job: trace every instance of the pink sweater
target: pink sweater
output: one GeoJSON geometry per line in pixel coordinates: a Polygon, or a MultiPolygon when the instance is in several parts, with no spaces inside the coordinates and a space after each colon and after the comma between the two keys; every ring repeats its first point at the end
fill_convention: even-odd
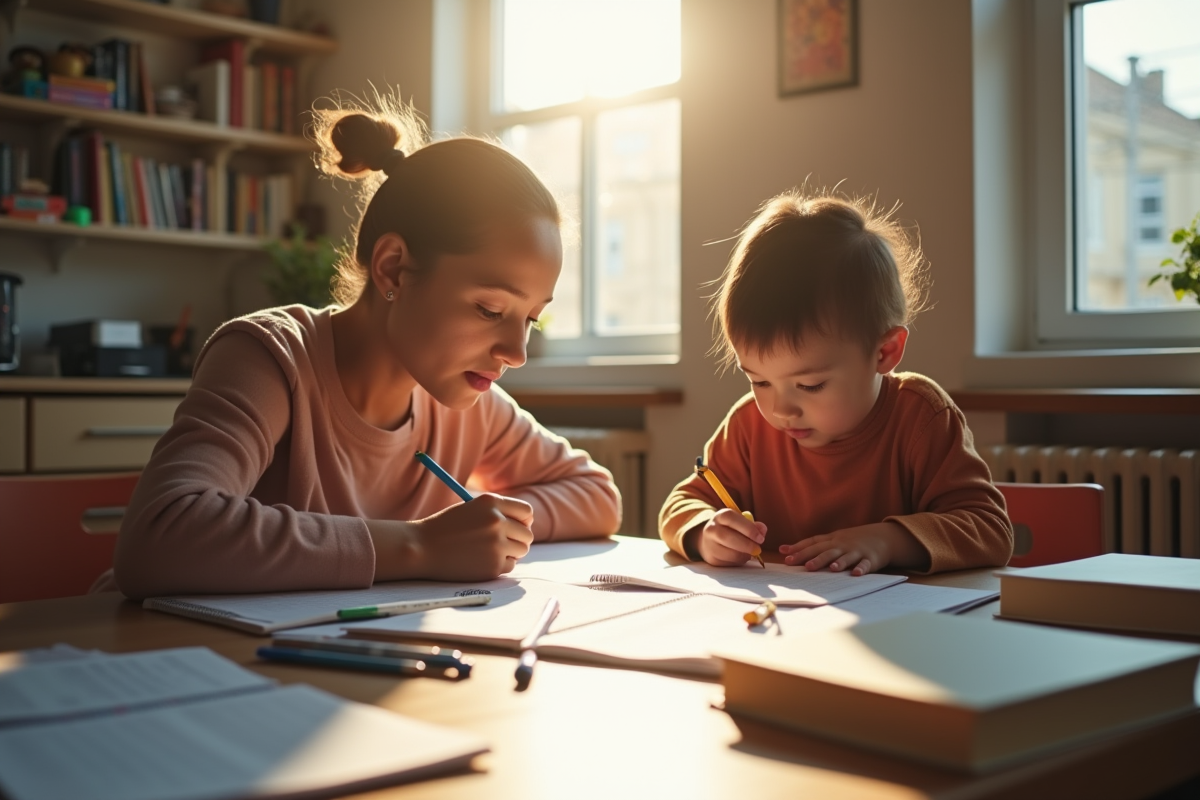
{"type": "Polygon", "coordinates": [[[411,416],[401,428],[388,432],[364,422],[346,398],[336,369],[329,311],[293,306],[259,312],[225,324],[213,334],[198,357],[191,388],[177,410],[172,427],[158,443],[130,502],[120,534],[115,559],[115,585],[131,597],[192,593],[225,593],[368,587],[374,579],[375,553],[364,520],[417,520],[461,501],[413,457],[416,450],[428,451],[451,475],[475,488],[525,500],[534,508],[533,534],[539,541],[609,535],[620,527],[620,498],[609,473],[540,425],[496,386],[468,410],[454,411],[440,405],[419,387],[413,392],[411,416]]]}

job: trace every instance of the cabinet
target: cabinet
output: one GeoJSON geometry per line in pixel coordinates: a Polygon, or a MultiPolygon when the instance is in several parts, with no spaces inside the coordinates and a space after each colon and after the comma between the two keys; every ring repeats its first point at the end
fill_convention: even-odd
{"type": "MultiPolygon", "coordinates": [[[[29,129],[32,170],[46,179],[52,174],[56,146],[74,129],[89,128],[127,144],[130,151],[145,148],[176,154],[177,158],[204,158],[216,179],[209,188],[219,198],[228,198],[227,171],[235,162],[251,171],[264,166],[293,175],[293,198],[302,197],[306,178],[313,171],[307,157],[314,148],[304,137],[245,127],[223,126],[200,120],[185,120],[136,112],[90,109],[0,93],[0,140],[14,125],[29,129]]],[[[202,42],[239,38],[243,43],[247,64],[261,58],[281,59],[295,65],[297,98],[303,98],[311,57],[333,53],[338,45],[330,38],[187,8],[134,0],[0,0],[0,15],[15,22],[3,44],[5,52],[22,40],[26,18],[36,17],[44,28],[47,20],[60,19],[68,35],[94,30],[98,39],[116,32],[131,39],[142,33],[197,49],[202,42]]],[[[0,216],[0,236],[34,236],[46,241],[52,262],[57,264],[72,244],[90,239],[175,245],[229,250],[258,250],[266,237],[229,232],[164,229],[111,224],[80,226],[67,223],[44,224],[0,216]]],[[[183,60],[172,67],[149,64],[153,84],[182,83],[183,74],[175,74],[183,60]]]]}

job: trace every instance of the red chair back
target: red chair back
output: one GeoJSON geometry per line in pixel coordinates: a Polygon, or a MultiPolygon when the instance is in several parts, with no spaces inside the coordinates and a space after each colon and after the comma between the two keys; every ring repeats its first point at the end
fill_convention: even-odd
{"type": "Polygon", "coordinates": [[[996,483],[1006,500],[1009,516],[1016,530],[1017,548],[1009,562],[1010,566],[1029,567],[1070,561],[1102,554],[1103,530],[1103,488],[1095,484],[1036,484],[996,483]],[[1028,541],[1031,545],[1024,553],[1022,545],[1028,541]]]}
{"type": "Polygon", "coordinates": [[[127,505],[138,479],[138,473],[128,474],[73,476],[17,476],[0,478],[0,603],[86,594],[95,579],[112,566],[120,511],[127,505]],[[84,528],[85,511],[92,532],[84,528]]]}

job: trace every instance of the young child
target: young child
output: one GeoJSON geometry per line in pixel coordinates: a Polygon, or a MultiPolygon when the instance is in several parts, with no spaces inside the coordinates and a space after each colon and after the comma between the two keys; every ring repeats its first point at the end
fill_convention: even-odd
{"type": "Polygon", "coordinates": [[[909,324],[923,302],[923,259],[896,221],[865,201],[789,193],[771,199],[745,229],[713,301],[722,331],[721,355],[747,376],[753,391],[738,402],[706,445],[704,457],[741,509],[752,511],[754,522],[725,507],[700,474],[681,482],[665,501],[659,520],[661,535],[673,551],[718,566],[739,566],[761,550],[779,550],[787,564],[861,575],[886,568],[929,572],[1005,564],[1012,553],[1012,530],[1001,496],[974,447],[962,413],[936,382],[915,373],[893,373],[904,355],[909,324]]]}
{"type": "Polygon", "coordinates": [[[493,383],[507,370],[525,363],[527,334],[552,297],[562,260],[558,207],[550,192],[522,162],[493,144],[463,137],[425,145],[411,111],[319,113],[316,132],[326,173],[367,182],[352,255],[341,266],[335,306],[321,310],[292,306],[261,311],[225,324],[214,333],[198,356],[192,384],[168,433],[158,443],[127,510],[115,558],[115,584],[128,596],[353,588],[404,578],[487,580],[510,570],[533,541],[608,535],[619,529],[620,498],[609,474],[541,426],[493,383]],[[465,504],[413,457],[418,450],[428,452],[452,475],[485,493],[465,504]]]}

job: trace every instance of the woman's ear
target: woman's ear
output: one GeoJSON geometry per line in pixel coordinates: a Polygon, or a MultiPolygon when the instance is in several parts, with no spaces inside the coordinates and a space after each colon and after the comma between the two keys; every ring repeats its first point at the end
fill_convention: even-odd
{"type": "Polygon", "coordinates": [[[408,282],[404,280],[404,274],[416,268],[411,253],[403,237],[395,233],[385,233],[377,238],[372,254],[370,269],[371,283],[380,296],[389,301],[397,297],[408,282]]]}
{"type": "Polygon", "coordinates": [[[876,353],[877,362],[876,367],[879,374],[887,374],[898,366],[903,357],[909,333],[905,326],[896,326],[884,334],[878,347],[876,353]]]}

